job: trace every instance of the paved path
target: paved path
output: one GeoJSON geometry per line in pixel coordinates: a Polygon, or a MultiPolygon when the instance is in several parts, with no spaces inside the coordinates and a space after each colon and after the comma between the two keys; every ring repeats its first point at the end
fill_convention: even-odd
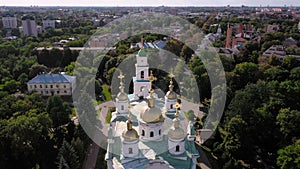
{"type": "Polygon", "coordinates": [[[88,153],[86,159],[85,166],[84,164],[84,169],[94,169],[96,164],[99,151],[99,147],[96,143],[92,142],[92,144],[90,144],[88,153]]]}
{"type": "Polygon", "coordinates": [[[107,135],[108,133],[109,124],[106,123],[106,119],[107,113],[109,108],[115,107],[114,102],[112,101],[108,101],[106,102],[105,102],[96,106],[95,109],[97,110],[101,109],[99,116],[99,120],[100,120],[102,125],[102,129],[101,130],[104,135],[107,135]]]}
{"type": "MultiPolygon", "coordinates": [[[[114,105],[113,101],[109,101],[98,105],[95,107],[97,111],[98,110],[101,109],[99,117],[99,119],[101,122],[102,126],[103,126],[101,130],[104,135],[107,135],[108,131],[109,124],[106,124],[106,117],[108,110],[110,107],[114,107],[114,105]]],[[[89,147],[88,153],[86,159],[84,166],[84,169],[94,169],[96,164],[99,151],[99,146],[94,142],[92,142],[89,147]]],[[[95,140],[97,140],[96,138],[95,140]]]]}
{"type": "Polygon", "coordinates": [[[202,117],[204,113],[203,112],[199,110],[199,104],[193,103],[188,101],[184,99],[181,99],[181,107],[182,105],[181,109],[186,112],[190,110],[193,110],[195,115],[196,116],[200,118],[202,117]]]}

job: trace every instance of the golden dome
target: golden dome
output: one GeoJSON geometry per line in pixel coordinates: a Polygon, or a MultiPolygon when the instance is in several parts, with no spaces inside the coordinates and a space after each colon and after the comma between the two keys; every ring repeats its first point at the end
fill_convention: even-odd
{"type": "Polygon", "coordinates": [[[167,98],[171,100],[173,100],[177,99],[177,94],[173,91],[168,91],[166,95],[167,98]]]}
{"type": "Polygon", "coordinates": [[[181,139],[185,137],[185,133],[183,129],[179,128],[172,128],[174,129],[170,129],[168,133],[168,137],[172,139],[181,139]]]}
{"type": "Polygon", "coordinates": [[[179,127],[179,120],[180,119],[176,118],[172,121],[174,122],[174,127],[170,129],[168,133],[168,137],[172,139],[181,139],[185,137],[185,133],[183,129],[179,127]]]}
{"type": "Polygon", "coordinates": [[[124,131],[122,134],[123,137],[125,141],[134,141],[138,139],[139,137],[139,136],[136,130],[132,128],[132,129],[124,131]]]}
{"type": "Polygon", "coordinates": [[[127,123],[127,130],[122,133],[122,135],[125,141],[134,141],[138,139],[139,137],[139,136],[136,130],[132,128],[132,122],[130,116],[130,114],[128,114],[128,119],[126,123],[127,123]]]}
{"type": "Polygon", "coordinates": [[[142,112],[140,116],[143,121],[149,123],[153,123],[161,121],[162,117],[161,110],[159,108],[155,107],[150,107],[152,108],[148,108],[143,112],[142,112]]]}
{"type": "Polygon", "coordinates": [[[150,96],[146,99],[148,99],[148,107],[145,111],[140,114],[141,119],[145,122],[149,123],[153,123],[158,122],[162,120],[162,114],[160,109],[156,107],[155,106],[155,99],[152,94],[153,94],[153,91],[151,91],[150,96]]]}
{"type": "Polygon", "coordinates": [[[120,101],[124,101],[129,100],[128,95],[127,94],[123,92],[119,92],[117,96],[117,99],[120,101]]]}

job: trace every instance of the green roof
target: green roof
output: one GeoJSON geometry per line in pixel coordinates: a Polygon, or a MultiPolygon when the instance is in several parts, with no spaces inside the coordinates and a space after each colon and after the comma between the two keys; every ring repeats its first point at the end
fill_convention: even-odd
{"type": "Polygon", "coordinates": [[[141,57],[147,57],[146,51],[144,49],[140,49],[138,53],[138,56],[141,57]]]}

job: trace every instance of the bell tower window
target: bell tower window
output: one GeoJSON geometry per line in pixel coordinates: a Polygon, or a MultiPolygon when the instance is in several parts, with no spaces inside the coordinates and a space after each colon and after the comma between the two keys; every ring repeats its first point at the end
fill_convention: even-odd
{"type": "Polygon", "coordinates": [[[132,154],[133,152],[132,148],[129,148],[129,154],[132,154]]]}
{"type": "Polygon", "coordinates": [[[150,137],[154,137],[154,132],[152,130],[150,133],[150,137]]]}
{"type": "Polygon", "coordinates": [[[178,144],[176,147],[176,150],[174,151],[179,152],[180,150],[180,146],[178,144]]]}
{"type": "Polygon", "coordinates": [[[144,71],[141,71],[141,79],[144,79],[144,71]]]}
{"type": "Polygon", "coordinates": [[[146,131],[142,130],[142,136],[145,136],[145,132],[146,131]]]}

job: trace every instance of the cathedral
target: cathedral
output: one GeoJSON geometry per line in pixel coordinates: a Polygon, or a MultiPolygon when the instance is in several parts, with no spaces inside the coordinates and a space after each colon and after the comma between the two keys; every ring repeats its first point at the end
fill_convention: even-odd
{"type": "Polygon", "coordinates": [[[174,75],[170,74],[170,81],[169,90],[163,99],[157,97],[152,87],[152,82],[156,80],[153,74],[149,69],[147,58],[147,53],[145,49],[141,48],[136,57],[137,62],[135,65],[136,72],[133,78],[133,85],[134,87],[133,94],[126,94],[124,91],[124,85],[123,81],[124,75],[121,73],[118,77],[120,80],[120,90],[116,97],[115,101],[116,111],[112,113],[112,117],[108,131],[108,139],[107,152],[105,158],[107,162],[108,169],[195,169],[197,160],[199,154],[194,144],[195,134],[193,126],[193,122],[187,120],[184,115],[180,110],[180,105],[177,101],[177,95],[173,90],[173,79],[174,75]],[[182,128],[184,121],[187,127],[182,128]]]}

